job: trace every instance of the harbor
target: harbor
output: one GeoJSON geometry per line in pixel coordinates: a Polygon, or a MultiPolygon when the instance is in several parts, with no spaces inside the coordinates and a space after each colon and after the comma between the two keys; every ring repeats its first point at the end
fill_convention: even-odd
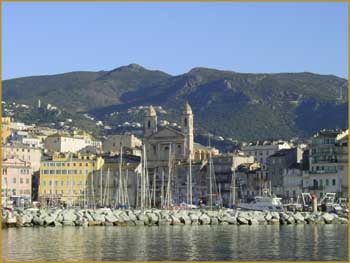
{"type": "Polygon", "coordinates": [[[2,231],[3,241],[3,261],[28,261],[36,262],[45,261],[162,261],[261,261],[347,261],[347,225],[330,224],[324,225],[305,225],[300,224],[287,226],[273,225],[240,226],[236,225],[161,226],[145,227],[110,227],[106,226],[96,227],[46,227],[9,228],[2,231]]]}

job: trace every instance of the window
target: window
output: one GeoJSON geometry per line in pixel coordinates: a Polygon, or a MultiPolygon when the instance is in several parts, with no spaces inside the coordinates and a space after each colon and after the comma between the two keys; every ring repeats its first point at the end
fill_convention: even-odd
{"type": "Polygon", "coordinates": [[[67,170],[62,170],[62,174],[67,174],[67,170]]]}
{"type": "Polygon", "coordinates": [[[186,117],[184,120],[184,127],[187,127],[188,122],[186,117]]]}
{"type": "Polygon", "coordinates": [[[85,170],[85,174],[88,175],[89,171],[87,170],[85,170]]]}
{"type": "Polygon", "coordinates": [[[88,163],[85,163],[86,168],[88,165],[88,163]]]}
{"type": "Polygon", "coordinates": [[[324,185],[323,184],[323,180],[321,178],[320,180],[320,186],[324,185]]]}
{"type": "Polygon", "coordinates": [[[43,184],[45,187],[46,185],[46,181],[44,179],[43,184]]]}
{"type": "Polygon", "coordinates": [[[64,181],[62,179],[61,184],[61,186],[64,186],[64,181]]]}
{"type": "Polygon", "coordinates": [[[23,184],[24,181],[23,178],[20,178],[20,184],[23,184]]]}
{"type": "Polygon", "coordinates": [[[332,185],[335,186],[336,184],[336,179],[332,179],[332,185]]]}
{"type": "Polygon", "coordinates": [[[26,178],[26,184],[29,184],[30,182],[29,178],[26,178]]]}
{"type": "Polygon", "coordinates": [[[326,179],[326,186],[329,186],[329,179],[326,179]]]}
{"type": "Polygon", "coordinates": [[[148,122],[147,127],[150,128],[151,128],[151,121],[149,119],[148,122]]]}
{"type": "Polygon", "coordinates": [[[58,186],[58,181],[55,181],[55,186],[58,186]]]}
{"type": "Polygon", "coordinates": [[[50,170],[50,174],[55,174],[55,170],[50,170]]]}
{"type": "Polygon", "coordinates": [[[3,168],[2,170],[2,174],[5,175],[7,175],[7,168],[3,168]]]}
{"type": "Polygon", "coordinates": [[[49,186],[52,186],[52,182],[53,181],[49,180],[49,186]]]}
{"type": "Polygon", "coordinates": [[[13,178],[13,182],[15,185],[16,181],[16,178],[13,178]]]}
{"type": "Polygon", "coordinates": [[[61,174],[61,170],[56,170],[56,174],[61,174]]]}

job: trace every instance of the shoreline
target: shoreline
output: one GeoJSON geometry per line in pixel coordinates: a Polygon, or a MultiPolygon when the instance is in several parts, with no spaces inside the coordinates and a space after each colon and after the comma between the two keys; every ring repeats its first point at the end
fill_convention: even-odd
{"type": "Polygon", "coordinates": [[[214,210],[179,210],[175,211],[171,210],[147,209],[143,211],[139,210],[125,210],[105,208],[95,209],[49,209],[27,209],[22,212],[11,212],[7,211],[2,217],[2,228],[13,227],[47,227],[70,226],[82,227],[95,226],[142,226],[177,225],[280,225],[303,224],[348,224],[348,219],[346,214],[340,216],[336,214],[324,212],[280,212],[258,211],[248,211],[228,209],[214,210]]]}

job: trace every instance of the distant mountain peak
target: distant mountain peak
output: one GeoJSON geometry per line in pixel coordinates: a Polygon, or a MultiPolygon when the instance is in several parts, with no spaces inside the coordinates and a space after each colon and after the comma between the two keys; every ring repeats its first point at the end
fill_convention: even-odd
{"type": "Polygon", "coordinates": [[[147,69],[138,64],[134,63],[127,65],[118,67],[118,68],[111,70],[111,72],[118,71],[135,71],[133,72],[140,71],[147,70],[147,69]]]}

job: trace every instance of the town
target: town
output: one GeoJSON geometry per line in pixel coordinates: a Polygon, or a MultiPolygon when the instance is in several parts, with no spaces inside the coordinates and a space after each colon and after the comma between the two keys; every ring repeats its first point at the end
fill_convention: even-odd
{"type": "MultiPolygon", "coordinates": [[[[221,152],[210,144],[210,136],[207,145],[194,142],[194,131],[195,119],[190,105],[186,103],[182,108],[182,113],[176,126],[164,121],[159,123],[157,119],[158,112],[150,105],[140,108],[144,115],[143,124],[137,123],[138,128],[143,127],[143,134],[136,134],[129,133],[108,135],[101,140],[95,138],[87,131],[76,129],[72,130],[63,125],[59,128],[39,126],[34,123],[21,123],[8,116],[2,118],[2,207],[70,207],[93,208],[99,207],[122,208],[166,208],[183,205],[190,207],[234,207],[242,203],[248,203],[256,198],[269,194],[277,197],[285,204],[301,203],[303,194],[308,193],[322,200],[331,192],[334,199],[346,201],[348,190],[348,153],[347,148],[348,130],[321,130],[306,140],[284,140],[240,142],[233,152],[221,152]]],[[[46,105],[49,110],[58,110],[53,105],[46,105]]],[[[38,107],[42,107],[39,100],[38,107]]],[[[166,111],[160,107],[161,112],[166,111]]]]}

